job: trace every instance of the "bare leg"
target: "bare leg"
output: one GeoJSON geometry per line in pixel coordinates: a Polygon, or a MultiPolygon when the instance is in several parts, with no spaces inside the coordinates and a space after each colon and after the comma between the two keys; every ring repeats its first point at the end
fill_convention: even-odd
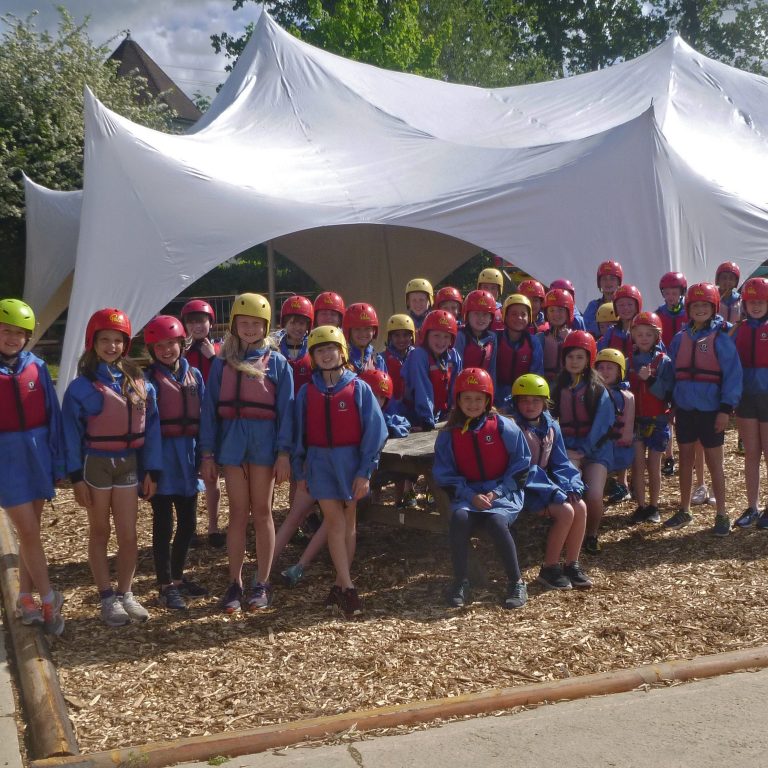
{"type": "Polygon", "coordinates": [[[726,489],[723,462],[724,451],[723,446],[718,446],[704,449],[705,458],[712,482],[712,487],[716,502],[716,510],[718,515],[726,515],[726,499],[725,495],[726,489]]]}
{"type": "Polygon", "coordinates": [[[221,494],[218,476],[214,483],[205,483],[205,491],[206,505],[208,517],[208,532],[209,534],[218,532],[219,511],[221,494]]]}
{"type": "Polygon", "coordinates": [[[693,443],[678,443],[679,461],[679,477],[680,499],[680,506],[683,511],[690,514],[691,493],[693,476],[693,468],[697,447],[701,443],[695,442],[693,443]]]}
{"type": "MultiPolygon", "coordinates": [[[[760,465],[763,454],[763,448],[761,442],[761,426],[757,420],[737,417],[738,430],[744,447],[744,473],[748,507],[758,509],[758,504],[760,480],[760,465]]],[[[768,423],[764,426],[768,429],[768,423]]]]}
{"type": "Polygon", "coordinates": [[[634,442],[634,459],[632,469],[632,482],[635,499],[640,507],[645,507],[645,501],[646,448],[642,439],[634,442]]]}
{"type": "Polygon", "coordinates": [[[699,441],[696,441],[695,446],[696,446],[695,453],[695,462],[696,486],[698,487],[706,484],[704,472],[704,451],[703,447],[699,441]]]}
{"type": "Polygon", "coordinates": [[[344,501],[333,499],[321,499],[319,501],[328,532],[328,546],[337,575],[336,583],[343,589],[353,588],[353,584],[351,580],[347,538],[347,516],[344,501]]]}
{"type": "Polygon", "coordinates": [[[328,529],[325,520],[324,520],[307,545],[298,562],[305,569],[310,565],[320,551],[325,548],[328,542],[328,529]]]}
{"type": "Polygon", "coordinates": [[[585,498],[587,509],[586,535],[591,536],[597,536],[604,509],[603,504],[603,497],[607,475],[607,469],[603,464],[595,463],[589,463],[584,466],[583,473],[584,483],[588,486],[585,498]]]}
{"type": "Polygon", "coordinates": [[[89,534],[88,553],[89,563],[97,589],[102,592],[111,588],[111,581],[107,553],[111,529],[110,516],[112,489],[107,490],[90,487],[92,505],[88,508],[89,534]]]}
{"type": "Polygon", "coordinates": [[[117,583],[119,592],[130,592],[137,562],[137,530],[138,498],[137,486],[124,488],[112,488],[112,511],[118,547],[117,558],[117,583]]]}
{"type": "Polygon", "coordinates": [[[245,557],[247,524],[250,513],[250,504],[248,474],[245,467],[228,465],[223,467],[223,471],[229,502],[229,523],[227,533],[227,551],[229,562],[229,576],[231,581],[242,586],[242,568],[245,557]]]}
{"type": "Polygon", "coordinates": [[[254,526],[256,539],[257,571],[257,580],[262,583],[268,583],[275,550],[275,535],[274,520],[272,514],[272,501],[274,485],[273,466],[252,465],[248,466],[251,514],[254,526]]]}
{"type": "Polygon", "coordinates": [[[294,497],[288,514],[277,532],[275,539],[275,547],[274,558],[277,559],[296,531],[308,516],[315,501],[314,497],[306,491],[302,491],[297,488],[294,493],[294,497]]]}
{"type": "Polygon", "coordinates": [[[574,513],[572,525],[565,541],[565,555],[567,564],[578,560],[585,533],[587,518],[587,508],[585,502],[581,499],[571,505],[574,513]]]}
{"type": "Polygon", "coordinates": [[[44,501],[41,499],[5,509],[15,528],[18,540],[19,556],[19,571],[20,591],[24,593],[31,593],[34,585],[41,597],[48,595],[51,589],[48,572],[48,567],[40,536],[40,523],[44,501]]]}
{"type": "Polygon", "coordinates": [[[661,468],[663,456],[662,452],[649,450],[647,460],[647,469],[649,489],[650,503],[653,506],[658,507],[661,483],[661,468]]]}

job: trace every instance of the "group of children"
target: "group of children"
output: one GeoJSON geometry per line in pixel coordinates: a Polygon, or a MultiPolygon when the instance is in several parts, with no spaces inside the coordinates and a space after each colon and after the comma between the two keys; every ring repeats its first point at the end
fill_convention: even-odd
{"type": "Polygon", "coordinates": [[[77,377],[67,388],[60,411],[44,362],[24,349],[36,324],[31,308],[16,299],[0,301],[0,440],[9,459],[0,472],[0,500],[18,531],[21,558],[18,612],[21,620],[60,635],[62,595],[51,588],[39,530],[43,501],[53,496],[55,482],[67,476],[89,520],[88,557],[106,625],[117,626],[149,618],[131,589],[137,559],[136,520],[140,495],[153,509],[153,549],[160,604],[175,611],[208,592],[183,574],[193,536],[199,483],[207,492],[209,543],[224,544],[218,528],[219,472],[223,475],[230,503],[226,539],[230,584],[219,603],[223,612],[258,611],[272,604],[272,569],[283,548],[317,503],[323,519],[300,561],[280,574],[292,586],[326,543],[337,575],[324,604],[352,619],[363,610],[352,577],[358,501],[393,479],[397,504],[414,505],[413,477],[375,475],[385,440],[437,428],[433,480],[449,494],[452,512],[449,533],[453,575],[447,601],[458,608],[471,600],[467,563],[470,537],[484,528],[496,546],[509,580],[502,605],[517,609],[527,602],[511,525],[528,511],[549,518],[544,560],[537,579],[547,589],[589,589],[593,584],[579,563],[580,551],[597,554],[606,480],[614,472],[623,486],[630,466],[636,507],[629,524],[658,522],[661,473],[674,422],[679,451],[680,507],[663,525],[672,530],[691,522],[692,479],[698,447],[710,471],[716,506],[714,535],[729,534],[722,463],[724,432],[734,409],[744,450],[748,507],[733,525],[768,529],[768,511],[759,512],[759,471],[768,436],[768,279],[751,278],[738,294],[739,268],[730,261],[717,268],[716,283],[688,286],[682,273],[668,273],[659,280],[664,302],[656,312],[644,311],[640,290],[624,282],[621,264],[606,260],[597,269],[598,296],[580,315],[569,280],[554,281],[547,292],[536,280],[525,280],[502,302],[504,279],[499,269],[484,269],[467,297],[451,286],[434,293],[430,282],[420,277],[406,284],[406,311],[388,318],[383,353],[375,351],[380,325],[375,308],[363,302],[346,306],[340,295],[325,291],[314,300],[294,295],[282,304],[279,331],[271,332],[272,308],[263,296],[247,292],[234,299],[224,340],[211,341],[214,310],[199,298],[186,303],[179,319],[161,314],[144,327],[144,339],[152,361],[146,373],[127,357],[132,334],[130,320],[119,308],[100,309],[89,320],[77,377]],[[272,515],[274,485],[291,481],[289,514],[276,533],[272,515]],[[246,589],[243,574],[249,520],[256,534],[256,572],[246,589]],[[116,589],[112,583],[106,555],[113,520],[118,544],[116,589]]]}

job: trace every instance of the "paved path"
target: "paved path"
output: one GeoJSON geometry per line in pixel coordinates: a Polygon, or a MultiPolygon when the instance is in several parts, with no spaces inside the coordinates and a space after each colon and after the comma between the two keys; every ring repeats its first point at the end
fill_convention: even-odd
{"type": "Polygon", "coordinates": [[[15,704],[11,684],[11,678],[5,643],[5,628],[2,621],[2,611],[0,611],[0,768],[21,768],[22,764],[19,748],[17,728],[15,718],[15,704]]]}

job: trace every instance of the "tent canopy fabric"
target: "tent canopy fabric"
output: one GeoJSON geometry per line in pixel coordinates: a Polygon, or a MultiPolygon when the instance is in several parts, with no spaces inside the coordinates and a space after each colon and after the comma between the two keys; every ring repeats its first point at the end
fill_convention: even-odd
{"type": "Polygon", "coordinates": [[[369,299],[383,315],[401,309],[404,282],[417,275],[437,281],[483,247],[547,282],[566,275],[575,283],[579,305],[595,297],[595,265],[608,257],[622,261],[626,281],[637,284],[655,307],[660,274],[678,268],[692,280],[711,279],[718,261],[733,259],[749,273],[767,257],[768,223],[768,80],[705,59],[675,37],[640,58],[605,70],[550,83],[492,90],[453,85],[381,70],[319,51],[291,37],[263,13],[245,50],[212,107],[191,133],[176,137],[141,127],[109,111],[89,94],[86,100],[85,178],[73,289],[60,376],[60,389],[73,377],[88,316],[102,306],[119,306],[128,312],[136,328],[208,270],[256,243],[270,241],[326,288],[338,290],[349,300],[369,299]]]}

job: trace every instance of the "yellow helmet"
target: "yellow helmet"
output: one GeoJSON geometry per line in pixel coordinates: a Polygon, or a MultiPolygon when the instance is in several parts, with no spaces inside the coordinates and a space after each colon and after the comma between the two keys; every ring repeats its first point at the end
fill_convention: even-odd
{"type": "Polygon", "coordinates": [[[606,302],[598,307],[596,314],[596,321],[599,323],[616,323],[618,318],[615,313],[613,302],[606,302]]]}
{"type": "Polygon", "coordinates": [[[600,362],[610,362],[616,364],[620,370],[620,379],[624,379],[626,367],[626,360],[624,354],[619,350],[612,348],[605,348],[598,353],[595,361],[595,365],[600,362]]]}
{"type": "Polygon", "coordinates": [[[313,347],[330,343],[334,343],[340,346],[342,355],[342,360],[343,364],[347,363],[349,359],[346,340],[342,329],[329,325],[325,325],[314,328],[309,332],[307,343],[308,353],[310,353],[311,364],[312,368],[316,367],[315,361],[311,354],[313,347]]]}
{"type": "Polygon", "coordinates": [[[271,320],[271,308],[269,302],[264,296],[254,293],[244,293],[239,295],[235,298],[231,309],[229,321],[229,330],[233,333],[234,320],[237,315],[240,315],[263,319],[266,323],[265,336],[269,333],[271,320]]]}
{"type": "Polygon", "coordinates": [[[500,294],[503,290],[504,284],[504,279],[501,271],[495,268],[485,268],[479,274],[477,282],[477,288],[482,284],[494,284],[498,286],[500,294]]]}
{"type": "Polygon", "coordinates": [[[0,322],[19,328],[31,333],[35,331],[35,318],[34,313],[30,306],[21,300],[10,298],[0,300],[0,322]]]}
{"type": "Polygon", "coordinates": [[[522,305],[526,307],[528,312],[529,323],[532,322],[532,306],[529,298],[521,294],[510,294],[504,302],[502,312],[502,318],[506,318],[507,309],[513,305],[522,305]]]}
{"type": "Polygon", "coordinates": [[[550,395],[549,385],[544,378],[536,374],[529,373],[522,375],[515,380],[512,387],[512,396],[540,396],[548,399],[550,395]]]}
{"type": "Polygon", "coordinates": [[[434,298],[434,294],[432,284],[427,280],[423,278],[415,278],[408,281],[405,289],[406,299],[407,301],[408,294],[412,292],[425,292],[428,296],[430,305],[432,305],[434,298]]]}
{"type": "Polygon", "coordinates": [[[386,329],[387,334],[394,331],[403,330],[411,331],[415,339],[416,332],[415,325],[412,318],[406,314],[395,314],[388,319],[386,329]]]}

